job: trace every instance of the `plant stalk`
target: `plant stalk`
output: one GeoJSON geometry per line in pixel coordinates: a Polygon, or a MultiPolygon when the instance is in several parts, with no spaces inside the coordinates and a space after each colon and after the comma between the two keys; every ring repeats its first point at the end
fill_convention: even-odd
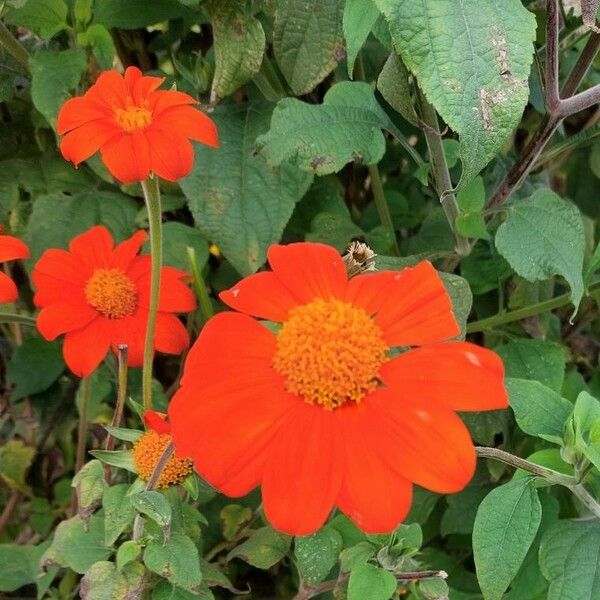
{"type": "Polygon", "coordinates": [[[391,215],[385,196],[384,190],[378,166],[376,163],[368,166],[371,183],[371,187],[376,208],[382,225],[387,228],[393,242],[393,249],[396,256],[400,256],[400,251],[397,240],[396,234],[391,215]]]}
{"type": "Polygon", "coordinates": [[[36,319],[32,317],[20,314],[0,312],[0,323],[12,323],[36,327],[36,319]]]}
{"type": "Polygon", "coordinates": [[[187,247],[188,260],[190,265],[190,269],[192,274],[194,288],[198,297],[199,304],[202,315],[205,322],[209,320],[214,314],[213,307],[201,272],[198,266],[195,251],[193,247],[187,247]]]}
{"type": "Polygon", "coordinates": [[[2,21],[0,19],[0,43],[7,51],[20,65],[24,67],[25,72],[29,74],[29,54],[23,46],[14,36],[2,21]]]}
{"type": "MultiPolygon", "coordinates": [[[[78,436],[77,440],[76,457],[74,471],[76,475],[84,465],[86,449],[87,425],[88,406],[89,402],[90,388],[90,381],[89,376],[81,379],[81,400],[79,414],[78,436]]],[[[74,488],[72,498],[72,502],[71,506],[73,515],[77,514],[77,498],[76,491],[74,488]]]]}

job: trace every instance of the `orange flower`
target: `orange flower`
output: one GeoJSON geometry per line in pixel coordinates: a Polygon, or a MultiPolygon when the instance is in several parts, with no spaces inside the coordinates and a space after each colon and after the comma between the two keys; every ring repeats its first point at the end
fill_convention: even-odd
{"type": "MultiPolygon", "coordinates": [[[[86,376],[96,368],[111,347],[116,355],[119,344],[127,344],[129,366],[142,366],[150,293],[150,256],[136,256],[147,236],[142,230],[115,247],[113,237],[104,226],[96,226],[71,240],[68,250],[50,249],[45,252],[35,266],[32,276],[36,291],[33,301],[41,310],[37,318],[37,328],[46,339],[51,340],[64,333],[63,355],[68,366],[78,376],[86,376]]],[[[192,311],[195,307],[195,300],[191,291],[181,280],[187,273],[170,267],[163,267],[161,274],[160,299],[156,325],[155,350],[178,355],[188,346],[189,338],[186,328],[173,313],[192,311]]]]}
{"type": "Polygon", "coordinates": [[[411,505],[413,483],[442,494],[462,490],[474,474],[476,459],[472,439],[456,411],[482,411],[507,407],[503,365],[497,354],[473,344],[449,340],[459,333],[448,295],[439,276],[428,261],[402,271],[362,274],[348,280],[342,259],[333,248],[313,242],[271,246],[267,255],[273,272],[261,272],[247,277],[220,296],[235,312],[219,313],[208,322],[188,355],[181,384],[168,409],[177,455],[191,457],[199,474],[228,496],[242,496],[261,483],[265,514],[275,528],[293,535],[307,535],[322,526],[335,505],[366,532],[390,532],[404,519],[411,505]],[[252,317],[283,323],[276,334],[252,317]],[[402,353],[392,352],[392,347],[419,347],[402,353]]]}
{"type": "MultiPolygon", "coordinates": [[[[144,421],[149,430],[140,437],[133,447],[133,458],[136,470],[140,478],[147,481],[151,476],[166,448],[171,441],[170,426],[163,414],[153,411],[147,411],[144,415],[144,421]]],[[[171,456],[162,470],[157,483],[157,488],[162,488],[179,483],[191,472],[192,464],[190,460],[171,456]]]]}
{"type": "MultiPolygon", "coordinates": [[[[18,259],[25,259],[29,257],[29,249],[23,241],[13,236],[2,234],[2,229],[0,226],[0,263],[18,259]]],[[[4,272],[0,271],[0,303],[5,303],[14,302],[18,297],[18,291],[14,282],[4,272]]]]}
{"type": "Polygon", "coordinates": [[[174,181],[190,173],[193,163],[193,147],[189,140],[195,140],[213,147],[218,147],[217,129],[214,123],[207,115],[191,106],[198,103],[189,95],[178,91],[156,89],[164,82],[164,78],[145,76],[135,67],[129,67],[123,76],[116,71],[104,71],[83,96],[73,98],[65,102],[58,115],[57,130],[59,135],[66,134],[59,145],[63,156],[77,165],[100,150],[103,162],[114,177],[125,184],[146,179],[151,172],[164,179],[174,181]]]}

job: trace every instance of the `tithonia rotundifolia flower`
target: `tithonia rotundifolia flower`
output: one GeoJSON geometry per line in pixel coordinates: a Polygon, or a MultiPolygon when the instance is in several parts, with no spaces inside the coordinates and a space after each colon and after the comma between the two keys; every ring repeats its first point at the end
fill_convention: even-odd
{"type": "MultiPolygon", "coordinates": [[[[117,354],[119,345],[127,344],[129,367],[142,366],[145,335],[149,309],[151,270],[150,255],[137,255],[147,236],[145,232],[139,231],[125,241],[115,246],[113,237],[104,226],[96,226],[74,238],[70,243],[68,250],[56,249],[46,250],[34,267],[32,277],[35,288],[34,302],[41,310],[37,318],[37,328],[46,340],[53,340],[64,333],[63,353],[66,364],[77,376],[88,376],[104,358],[110,348],[117,354]]],[[[184,313],[195,309],[195,297],[183,280],[187,276],[186,272],[170,267],[163,267],[161,273],[161,286],[154,344],[157,351],[172,354],[180,354],[189,345],[189,336],[185,327],[174,313],[184,313]]]]}
{"type": "Polygon", "coordinates": [[[197,101],[189,95],[180,91],[159,89],[165,78],[143,75],[137,67],[128,67],[123,77],[118,71],[104,71],[84,95],[67,100],[60,109],[57,122],[57,133],[64,136],[59,144],[63,157],[77,165],[99,151],[106,167],[115,178],[124,183],[144,180],[151,173],[170,181],[175,181],[189,174],[192,169],[194,154],[190,139],[214,147],[219,146],[216,125],[206,114],[196,108],[197,101]]]}
{"type": "MultiPolygon", "coordinates": [[[[16,237],[4,234],[0,226],[0,263],[20,259],[26,259],[30,255],[28,246],[23,241],[16,237]]],[[[4,272],[0,270],[0,303],[7,303],[14,302],[18,297],[18,290],[13,280],[4,272]]]]}
{"type": "Polygon", "coordinates": [[[235,312],[218,313],[206,325],[188,355],[180,387],[169,406],[169,416],[177,454],[192,458],[198,474],[228,496],[242,496],[261,484],[265,514],[275,528],[293,535],[307,535],[321,527],[336,506],[368,533],[390,532],[404,519],[411,505],[413,483],[440,494],[462,491],[474,474],[476,458],[471,436],[456,411],[483,411],[507,407],[503,364],[494,352],[471,343],[452,341],[459,333],[450,298],[439,276],[428,261],[398,272],[364,273],[348,279],[342,258],[332,247],[312,242],[271,246],[267,255],[272,270],[250,275],[220,296],[235,312]],[[256,319],[264,319],[281,325],[275,330],[256,319]]]}

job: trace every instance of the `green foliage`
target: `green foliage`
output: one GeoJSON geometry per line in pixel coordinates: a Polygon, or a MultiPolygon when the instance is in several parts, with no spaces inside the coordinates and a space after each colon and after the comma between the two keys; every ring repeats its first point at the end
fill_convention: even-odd
{"type": "Polygon", "coordinates": [[[291,543],[291,538],[274,530],[270,527],[264,527],[252,532],[247,540],[232,550],[228,555],[228,559],[239,558],[258,568],[266,569],[269,568],[278,562],[286,555],[291,543]]]}
{"type": "Polygon", "coordinates": [[[365,598],[372,600],[387,600],[391,598],[397,586],[395,578],[392,573],[369,564],[364,564],[358,566],[351,571],[348,587],[348,600],[359,600],[365,598]]]}
{"type": "Polygon", "coordinates": [[[325,579],[338,560],[338,556],[343,546],[342,535],[331,526],[326,526],[310,536],[295,538],[294,553],[297,561],[299,573],[303,580],[309,585],[314,585],[325,579]]]}
{"type": "Polygon", "coordinates": [[[51,37],[67,27],[67,22],[68,6],[64,0],[26,0],[22,5],[9,9],[5,17],[7,23],[24,27],[31,30],[42,37],[51,37]]]}

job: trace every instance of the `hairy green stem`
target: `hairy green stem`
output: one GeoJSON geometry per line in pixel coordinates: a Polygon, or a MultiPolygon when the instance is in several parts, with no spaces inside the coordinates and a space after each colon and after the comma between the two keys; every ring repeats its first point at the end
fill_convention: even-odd
{"type": "Polygon", "coordinates": [[[0,43],[17,62],[24,67],[25,72],[29,73],[29,55],[27,51],[17,39],[13,35],[1,20],[0,23],[0,43]]]}
{"type": "MultiPolygon", "coordinates": [[[[90,389],[90,381],[88,376],[81,379],[81,399],[79,411],[79,419],[76,456],[74,471],[76,475],[80,471],[84,464],[86,448],[87,426],[87,420],[90,389]]],[[[72,513],[74,516],[77,511],[77,498],[76,491],[74,488],[71,505],[72,513]]]]}
{"type": "MultiPolygon", "coordinates": [[[[128,348],[126,344],[121,344],[118,348],[118,385],[116,405],[111,424],[112,427],[119,427],[121,423],[126,397],[128,373],[128,363],[127,358],[128,352],[128,348]]],[[[109,432],[106,439],[105,450],[110,451],[114,450],[115,439],[109,432]]],[[[111,465],[105,464],[105,479],[110,485],[111,475],[111,465]]]]}
{"type": "MultiPolygon", "coordinates": [[[[490,317],[468,323],[466,329],[466,333],[473,333],[488,330],[498,326],[547,312],[567,305],[571,303],[571,293],[569,292],[548,300],[524,307],[516,310],[503,312],[490,317]]],[[[596,291],[600,291],[600,282],[596,282],[588,287],[588,295],[596,291]]]]}
{"type": "Polygon", "coordinates": [[[162,229],[161,202],[158,177],[151,176],[146,180],[142,182],[142,187],[148,215],[150,236],[151,262],[151,285],[148,317],[143,358],[142,391],[143,404],[144,410],[152,410],[152,372],[154,352],[154,339],[160,292],[162,259],[162,229]]]}
{"type": "Polygon", "coordinates": [[[382,225],[388,229],[393,243],[394,255],[399,256],[400,252],[390,211],[386,200],[379,169],[377,164],[373,164],[368,166],[369,173],[371,182],[371,186],[376,207],[382,225]]]}
{"type": "Polygon", "coordinates": [[[193,283],[194,288],[198,297],[200,308],[205,322],[209,320],[214,314],[213,307],[201,272],[198,266],[195,250],[191,247],[187,247],[188,260],[190,265],[190,269],[192,273],[193,283]]]}
{"type": "Polygon", "coordinates": [[[20,314],[0,312],[0,323],[13,323],[31,326],[34,327],[36,326],[36,319],[32,317],[20,314]]]}

